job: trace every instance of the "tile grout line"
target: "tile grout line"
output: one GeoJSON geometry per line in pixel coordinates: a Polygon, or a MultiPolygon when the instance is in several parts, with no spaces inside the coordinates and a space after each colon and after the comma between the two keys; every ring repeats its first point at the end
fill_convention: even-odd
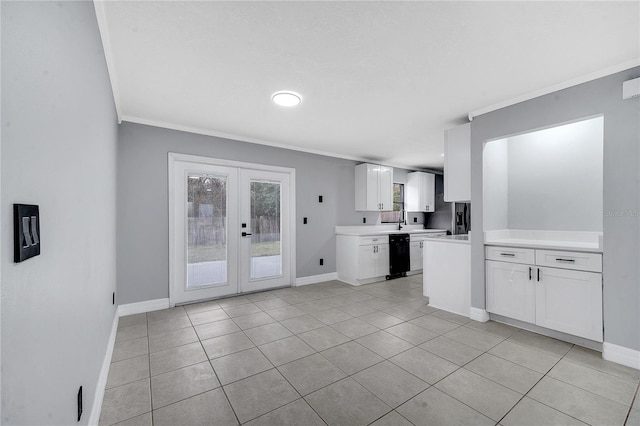
{"type": "Polygon", "coordinates": [[[149,384],[150,406],[151,423],[153,426],[154,420],[153,394],[153,390],[151,382],[152,375],[151,370],[151,353],[150,346],[149,325],[149,321],[147,313],[145,313],[145,317],[147,329],[147,345],[149,365],[149,384]]]}
{"type": "Polygon", "coordinates": [[[626,425],[630,417],[635,403],[637,398],[638,398],[638,394],[640,390],[640,383],[638,383],[634,396],[631,403],[630,407],[626,416],[623,424],[626,425]]]}
{"type": "MultiPolygon", "coordinates": [[[[528,395],[548,374],[566,355],[566,352],[565,355],[561,356],[555,364],[550,368],[543,375],[511,408],[502,417],[498,422],[499,423],[528,395]]],[[[544,403],[533,398],[528,397],[531,399],[549,408],[559,412],[567,416],[582,422],[583,421],[575,417],[556,408],[550,406],[544,403]]],[[[574,343],[571,347],[567,353],[572,349],[572,348],[576,346],[574,343]]],[[[574,385],[568,384],[572,386],[574,385]]]]}
{"type": "MultiPolygon", "coordinates": [[[[222,384],[219,377],[212,364],[208,354],[202,343],[202,341],[197,333],[189,315],[187,314],[190,322],[198,339],[198,342],[204,353],[208,363],[216,378],[218,382],[228,404],[231,409],[238,424],[241,424],[239,420],[238,416],[222,384]]],[[[226,315],[226,311],[222,310],[224,311],[226,315]]],[[[204,393],[209,391],[205,391],[204,393]]]]}

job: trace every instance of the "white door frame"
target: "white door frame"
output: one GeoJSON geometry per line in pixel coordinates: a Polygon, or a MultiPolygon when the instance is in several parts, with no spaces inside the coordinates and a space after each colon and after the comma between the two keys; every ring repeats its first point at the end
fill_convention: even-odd
{"type": "Polygon", "coordinates": [[[289,275],[290,286],[294,286],[296,277],[296,219],[295,208],[296,204],[295,199],[295,169],[286,167],[274,166],[207,157],[202,156],[169,152],[168,155],[168,207],[169,219],[168,223],[169,239],[169,299],[171,307],[175,306],[175,299],[174,288],[176,284],[176,262],[184,259],[177,259],[178,255],[177,244],[184,244],[176,240],[174,227],[175,223],[175,212],[173,207],[176,201],[176,196],[173,181],[174,170],[176,162],[187,162],[210,165],[234,167],[264,171],[272,171],[282,173],[289,174],[289,233],[288,243],[290,248],[289,253],[289,262],[290,266],[289,275]]]}

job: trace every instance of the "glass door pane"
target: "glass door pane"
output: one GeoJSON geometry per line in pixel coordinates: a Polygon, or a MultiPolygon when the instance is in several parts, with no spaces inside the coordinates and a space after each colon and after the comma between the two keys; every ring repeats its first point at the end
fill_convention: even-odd
{"type": "Polygon", "coordinates": [[[282,275],[281,217],[281,183],[258,180],[250,180],[250,215],[252,235],[250,247],[250,279],[255,280],[282,275]]]}
{"type": "Polygon", "coordinates": [[[196,288],[220,285],[227,282],[228,253],[227,242],[227,178],[222,176],[188,173],[187,178],[187,266],[187,288],[196,288]]]}

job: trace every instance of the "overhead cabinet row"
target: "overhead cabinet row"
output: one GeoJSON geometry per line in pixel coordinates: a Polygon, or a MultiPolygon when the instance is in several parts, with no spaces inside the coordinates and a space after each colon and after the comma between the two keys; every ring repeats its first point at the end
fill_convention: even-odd
{"type": "MultiPolygon", "coordinates": [[[[393,184],[393,167],[365,163],[355,166],[355,211],[392,211],[394,191],[393,184]]],[[[405,189],[405,210],[413,212],[435,212],[435,177],[432,173],[416,172],[407,174],[407,183],[405,189]]]]}

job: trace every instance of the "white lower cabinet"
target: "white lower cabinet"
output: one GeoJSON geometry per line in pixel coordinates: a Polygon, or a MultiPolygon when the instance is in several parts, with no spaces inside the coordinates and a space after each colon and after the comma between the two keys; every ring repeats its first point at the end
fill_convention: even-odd
{"type": "Polygon", "coordinates": [[[602,314],[602,275],[598,273],[543,267],[539,267],[540,279],[536,286],[536,319],[535,323],[540,326],[597,341],[603,341],[602,314]]]}
{"type": "Polygon", "coordinates": [[[345,235],[336,235],[336,265],[338,280],[355,285],[366,284],[382,280],[389,274],[389,249],[388,236],[367,236],[345,235]]]}
{"type": "Polygon", "coordinates": [[[357,279],[364,280],[376,277],[385,276],[389,274],[389,243],[384,244],[366,245],[359,246],[358,251],[358,266],[357,279]]]}
{"type": "MultiPolygon", "coordinates": [[[[516,263],[511,259],[504,261],[489,260],[498,258],[496,253],[509,253],[513,248],[492,247],[488,246],[486,250],[486,293],[487,311],[493,313],[599,342],[603,342],[602,296],[602,273],[576,270],[573,261],[568,268],[540,266],[537,261],[545,250],[521,249],[533,252],[522,258],[533,259],[535,254],[536,263],[516,263]]],[[[566,252],[553,252],[560,259],[583,256],[584,253],[566,252]]],[[[590,269],[601,270],[601,254],[590,254],[595,258],[590,269]]]]}
{"type": "Polygon", "coordinates": [[[526,322],[535,323],[536,317],[536,307],[535,282],[531,278],[533,274],[533,266],[495,261],[486,261],[487,284],[486,288],[487,292],[486,300],[487,304],[487,311],[526,322]]]}
{"type": "Polygon", "coordinates": [[[423,254],[423,241],[410,241],[410,272],[421,270],[423,266],[422,258],[423,254]]]}
{"type": "Polygon", "coordinates": [[[447,235],[447,232],[432,232],[428,234],[410,234],[410,272],[415,272],[423,270],[423,256],[426,239],[436,237],[447,235]]]}

